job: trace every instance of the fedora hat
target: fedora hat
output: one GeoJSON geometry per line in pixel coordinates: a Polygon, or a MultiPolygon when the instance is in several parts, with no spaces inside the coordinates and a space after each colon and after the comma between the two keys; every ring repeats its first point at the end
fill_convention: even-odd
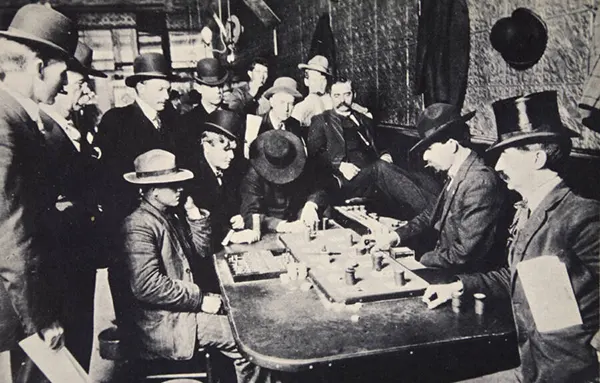
{"type": "Polygon", "coordinates": [[[545,91],[522,96],[514,97],[497,101],[492,104],[496,122],[498,140],[488,148],[488,152],[500,149],[539,142],[554,141],[561,139],[580,136],[576,133],[565,127],[560,117],[556,91],[545,91]]]}
{"type": "Polygon", "coordinates": [[[460,115],[460,110],[454,105],[443,103],[434,103],[426,108],[420,115],[417,121],[417,129],[421,140],[410,149],[408,153],[413,153],[430,145],[441,137],[445,136],[441,133],[447,133],[449,129],[459,123],[463,123],[473,118],[476,112],[472,111],[464,115],[460,115]]]}
{"type": "Polygon", "coordinates": [[[270,182],[277,184],[286,184],[298,178],[303,171],[306,160],[306,156],[302,142],[296,135],[288,131],[276,130],[272,130],[261,134],[258,137],[251,145],[250,152],[250,161],[255,170],[264,178],[270,182]]]}
{"type": "Polygon", "coordinates": [[[205,124],[205,129],[218,133],[223,134],[229,138],[234,140],[238,140],[242,125],[242,118],[236,113],[229,110],[219,109],[210,114],[205,124]]]}
{"type": "Polygon", "coordinates": [[[194,75],[194,79],[199,83],[205,85],[211,86],[215,86],[223,84],[228,78],[229,74],[226,68],[220,64],[218,60],[214,58],[205,58],[198,61],[196,67],[196,75],[194,75]]]}
{"type": "Polygon", "coordinates": [[[162,184],[180,182],[191,179],[195,176],[189,170],[177,168],[176,164],[175,155],[167,151],[159,149],[153,149],[138,156],[134,161],[134,165],[135,171],[123,174],[124,179],[130,183],[143,185],[162,184]]]}
{"type": "Polygon", "coordinates": [[[297,89],[297,84],[295,80],[289,77],[279,77],[274,81],[273,86],[265,91],[264,96],[268,100],[272,95],[276,93],[283,92],[291,95],[297,99],[302,98],[302,96],[297,89]]]}
{"type": "Polygon", "coordinates": [[[172,74],[169,66],[164,56],[158,53],[146,53],[136,57],[133,64],[134,70],[134,74],[125,78],[125,84],[130,87],[134,87],[140,81],[156,78],[163,79],[171,81],[175,78],[172,74]]]}
{"type": "Polygon", "coordinates": [[[20,8],[16,13],[6,31],[0,31],[0,36],[25,44],[34,48],[48,50],[66,59],[71,58],[75,52],[78,41],[78,33],[74,22],[62,14],[51,8],[40,4],[29,4],[20,8]]]}
{"type": "Polygon", "coordinates": [[[511,16],[503,18],[497,21],[492,28],[490,34],[490,41],[492,45],[502,56],[508,65],[517,70],[524,70],[530,68],[536,64],[542,56],[545,50],[547,44],[548,36],[547,26],[540,16],[526,8],[518,8],[512,12],[511,16]]]}
{"type": "Polygon", "coordinates": [[[331,76],[332,74],[330,69],[329,62],[327,58],[321,55],[317,55],[309,60],[307,64],[302,63],[298,64],[298,68],[302,70],[312,70],[320,72],[326,75],[331,76]]]}
{"type": "Polygon", "coordinates": [[[91,76],[105,78],[108,76],[106,74],[98,70],[92,68],[93,54],[93,50],[87,45],[83,42],[79,41],[74,54],[74,59],[70,61],[70,69],[77,72],[84,74],[82,75],[91,76]]]}

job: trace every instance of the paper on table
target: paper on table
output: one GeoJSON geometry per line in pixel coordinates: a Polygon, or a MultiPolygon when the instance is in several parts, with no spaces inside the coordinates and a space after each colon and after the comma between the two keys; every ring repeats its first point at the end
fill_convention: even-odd
{"type": "Polygon", "coordinates": [[[66,382],[73,383],[92,383],[90,378],[68,350],[65,346],[58,350],[51,350],[38,335],[34,334],[18,343],[31,359],[52,383],[62,383],[66,382]]]}
{"type": "Polygon", "coordinates": [[[521,262],[516,267],[534,320],[538,331],[545,332],[557,330],[576,325],[582,324],[582,320],[565,264],[560,261],[557,256],[542,256],[521,262]]]}
{"type": "Polygon", "coordinates": [[[249,149],[250,145],[256,138],[258,134],[262,120],[260,116],[249,114],[246,118],[246,130],[244,140],[244,156],[249,159],[249,149]]]}

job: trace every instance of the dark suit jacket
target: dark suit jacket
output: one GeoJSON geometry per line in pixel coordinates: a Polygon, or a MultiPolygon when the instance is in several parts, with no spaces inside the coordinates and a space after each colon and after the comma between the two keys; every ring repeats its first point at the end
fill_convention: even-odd
{"type": "Polygon", "coordinates": [[[508,267],[488,273],[459,276],[464,285],[465,293],[482,292],[491,296],[505,296],[510,295],[518,331],[522,373],[526,382],[587,382],[598,376],[598,363],[596,353],[590,342],[598,330],[600,304],[599,306],[600,203],[577,196],[562,182],[550,192],[533,212],[509,246],[508,267]],[[546,333],[538,332],[516,267],[520,262],[547,255],[556,256],[565,264],[579,309],[584,324],[546,333]]]}
{"type": "Polygon", "coordinates": [[[295,221],[304,205],[307,201],[315,202],[321,211],[326,207],[327,199],[325,192],[318,187],[313,172],[305,170],[297,179],[287,184],[282,185],[271,183],[258,174],[255,169],[251,166],[240,187],[241,197],[241,212],[247,228],[252,228],[252,214],[261,214],[261,227],[266,231],[274,231],[279,223],[283,221],[295,221]]]}
{"type": "MultiPolygon", "coordinates": [[[[344,179],[339,169],[340,162],[346,161],[346,147],[341,116],[333,110],[327,110],[321,114],[313,117],[308,133],[307,143],[308,155],[314,158],[320,168],[324,171],[344,179]]],[[[380,152],[375,143],[375,138],[372,119],[358,113],[353,113],[362,128],[370,147],[372,151],[373,157],[378,157],[385,152],[380,152]]]]}
{"type": "Polygon", "coordinates": [[[58,318],[56,298],[53,294],[53,284],[47,279],[51,273],[46,244],[45,221],[46,212],[54,208],[53,193],[47,178],[48,158],[43,137],[38,128],[17,100],[4,91],[0,90],[0,246],[2,253],[0,261],[0,352],[16,346],[16,342],[23,330],[27,336],[46,327],[58,318]]]}
{"type": "MultiPolygon", "coordinates": [[[[295,119],[290,117],[284,122],[285,130],[293,133],[300,138],[306,142],[307,138],[307,129],[302,128],[299,122],[295,119]]],[[[261,124],[259,130],[258,135],[259,135],[267,131],[274,130],[272,123],[269,117],[269,112],[263,116],[261,124]]]]}
{"type": "Polygon", "coordinates": [[[451,268],[458,272],[486,271],[500,266],[505,259],[503,250],[505,245],[503,234],[507,232],[507,223],[502,216],[507,207],[506,202],[507,194],[504,184],[476,153],[472,152],[461,166],[449,189],[445,187],[434,207],[427,209],[413,219],[406,225],[398,229],[397,233],[403,241],[421,233],[429,228],[434,228],[438,234],[438,239],[434,249],[424,254],[419,261],[428,267],[451,268]]]}
{"type": "Polygon", "coordinates": [[[207,226],[204,220],[193,221],[160,211],[144,200],[141,204],[122,224],[123,241],[119,263],[109,270],[116,296],[117,319],[127,338],[129,349],[136,357],[146,359],[164,358],[169,359],[190,359],[194,354],[197,341],[197,326],[195,313],[200,311],[202,294],[193,274],[193,260],[199,256],[208,256],[209,251],[207,226]]]}
{"type": "Polygon", "coordinates": [[[94,142],[101,150],[100,167],[101,175],[98,187],[102,197],[102,204],[109,220],[118,222],[133,211],[138,204],[138,197],[136,188],[126,182],[123,178],[123,174],[134,170],[134,159],[141,154],[153,149],[162,149],[174,152],[174,146],[172,141],[173,117],[161,114],[162,128],[159,132],[152,123],[144,114],[138,104],[134,103],[124,107],[111,109],[104,114],[98,127],[98,132],[94,142]]]}
{"type": "Polygon", "coordinates": [[[205,129],[204,124],[210,114],[205,109],[201,102],[191,110],[180,117],[174,132],[174,141],[176,148],[176,153],[182,165],[187,164],[184,160],[196,152],[201,150],[201,136],[205,129]]]}

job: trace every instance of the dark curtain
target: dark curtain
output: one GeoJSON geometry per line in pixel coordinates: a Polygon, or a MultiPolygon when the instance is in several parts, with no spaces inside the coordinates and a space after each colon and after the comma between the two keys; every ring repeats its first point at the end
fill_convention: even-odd
{"type": "Polygon", "coordinates": [[[321,55],[326,57],[329,61],[331,67],[332,73],[335,77],[337,73],[336,54],[334,38],[333,33],[331,29],[329,15],[328,13],[324,13],[319,19],[316,26],[311,43],[311,48],[309,53],[309,57],[305,58],[308,60],[316,55],[321,55]]]}
{"type": "Polygon", "coordinates": [[[415,94],[424,94],[425,107],[437,102],[443,102],[455,105],[461,109],[466,91],[469,61],[470,43],[469,18],[467,0],[421,0],[421,14],[419,19],[417,49],[415,68],[416,81],[415,86],[415,94]]]}

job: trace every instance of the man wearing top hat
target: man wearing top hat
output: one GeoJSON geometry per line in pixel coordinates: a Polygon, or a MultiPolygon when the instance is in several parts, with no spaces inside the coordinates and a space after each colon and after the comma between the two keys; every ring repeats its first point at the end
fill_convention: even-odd
{"type": "Polygon", "coordinates": [[[303,145],[299,137],[288,131],[282,130],[272,130],[261,134],[250,146],[250,160],[251,166],[240,187],[241,193],[241,213],[244,219],[245,227],[261,232],[300,232],[317,222],[327,203],[327,197],[325,192],[316,181],[315,174],[308,163],[303,145]],[[260,228],[254,227],[253,215],[260,215],[260,228]]]}
{"type": "Polygon", "coordinates": [[[158,53],[147,53],[139,56],[134,60],[134,74],[125,79],[125,85],[135,89],[135,102],[129,105],[108,110],[101,119],[95,139],[95,144],[101,149],[100,168],[101,173],[99,188],[102,199],[102,205],[109,225],[117,223],[134,210],[138,203],[138,195],[122,178],[122,174],[130,170],[135,158],[146,151],[159,148],[172,150],[173,144],[172,140],[173,122],[170,116],[163,113],[168,102],[172,76],[170,68],[164,56],[158,53]]]}
{"type": "Polygon", "coordinates": [[[401,219],[409,219],[434,204],[439,187],[435,181],[424,174],[409,171],[394,165],[391,154],[387,151],[379,148],[375,141],[375,131],[372,120],[363,114],[355,112],[352,107],[354,96],[351,80],[341,78],[335,80],[331,88],[331,93],[334,107],[313,118],[308,132],[307,147],[309,157],[316,162],[316,167],[322,175],[320,179],[335,179],[335,188],[329,191],[334,198],[334,204],[356,197],[378,199],[394,204],[402,214],[401,219]]]}
{"type": "Polygon", "coordinates": [[[197,208],[191,196],[185,197],[184,209],[180,209],[184,182],[192,179],[194,175],[190,170],[177,168],[175,155],[160,149],[154,149],[142,154],[135,159],[135,171],[122,175],[126,181],[140,188],[142,199],[140,206],[124,220],[121,228],[123,241],[120,247],[117,262],[110,270],[114,288],[117,319],[120,331],[127,335],[126,342],[134,358],[150,360],[157,359],[188,360],[196,356],[197,347],[214,347],[233,361],[239,383],[256,381],[259,371],[239,354],[226,315],[216,315],[222,305],[220,295],[206,293],[199,286],[198,265],[196,261],[201,257],[209,257],[211,253],[209,241],[210,229],[208,222],[210,212],[197,208]]]}
{"type": "Polygon", "coordinates": [[[420,262],[427,267],[449,269],[455,272],[474,272],[494,269],[505,263],[504,248],[508,223],[504,212],[508,210],[506,189],[494,171],[486,165],[476,152],[470,149],[470,136],[467,121],[474,116],[475,111],[462,116],[454,105],[442,103],[435,103],[426,108],[421,114],[416,125],[422,139],[409,150],[412,155],[421,154],[428,166],[448,175],[448,179],[434,207],[425,210],[397,230],[381,237],[378,244],[384,247],[402,245],[412,238],[432,229],[436,232],[437,240],[434,247],[420,256],[420,262]]]}
{"type": "Polygon", "coordinates": [[[40,334],[48,347],[57,348],[62,346],[63,330],[58,321],[58,305],[56,304],[54,262],[50,259],[47,244],[50,239],[45,231],[47,211],[55,208],[49,176],[47,152],[44,145],[43,125],[39,116],[39,103],[53,103],[56,95],[63,88],[67,64],[71,60],[77,44],[77,31],[73,22],[62,14],[42,5],[31,4],[24,6],[17,11],[7,31],[0,31],[0,138],[2,144],[0,148],[0,240],[0,281],[0,351],[15,349],[17,342],[25,335],[40,334]]]}
{"type": "Polygon", "coordinates": [[[225,101],[230,110],[236,111],[241,114],[253,114],[261,116],[268,112],[270,108],[269,103],[263,94],[259,93],[265,84],[268,78],[268,63],[266,59],[259,57],[253,59],[247,72],[250,81],[232,89],[225,101]]]}
{"type": "Polygon", "coordinates": [[[195,152],[200,150],[200,141],[206,120],[215,111],[223,108],[223,86],[229,77],[228,71],[220,63],[216,58],[206,58],[199,61],[196,66],[196,71],[194,89],[198,91],[201,96],[200,103],[195,107],[181,117],[179,125],[175,133],[176,152],[184,165],[189,166],[185,161],[195,152]]]}
{"type": "Polygon", "coordinates": [[[85,138],[72,119],[81,97],[85,97],[85,92],[89,76],[108,77],[103,73],[91,68],[93,51],[86,45],[80,41],[75,52],[75,58],[67,71],[67,83],[64,88],[65,93],[57,95],[53,105],[40,104],[40,115],[45,128],[44,136],[50,156],[51,169],[57,197],[56,208],[53,213],[50,230],[54,232],[55,244],[53,248],[53,257],[61,261],[63,266],[64,292],[61,322],[65,329],[65,344],[86,371],[89,367],[93,336],[93,310],[96,268],[102,265],[97,262],[99,254],[98,240],[94,238],[97,229],[96,223],[100,215],[97,199],[92,186],[92,177],[96,176],[97,158],[89,149],[85,138]]]}
{"type": "Polygon", "coordinates": [[[598,359],[590,342],[598,329],[600,308],[599,302],[600,202],[576,196],[561,178],[561,168],[571,149],[571,137],[576,134],[563,126],[558,109],[556,91],[547,91],[497,101],[493,105],[499,139],[487,150],[500,154],[495,168],[509,187],[519,193],[524,199],[518,203],[507,247],[509,265],[496,271],[473,274],[458,274],[455,282],[444,285],[430,285],[423,298],[431,309],[449,300],[453,293],[471,296],[476,291],[491,297],[510,296],[517,327],[521,364],[518,368],[483,377],[477,381],[528,382],[585,382],[598,380],[598,359]],[[572,308],[567,309],[553,293],[543,294],[538,291],[556,291],[557,288],[565,292],[572,291],[574,300],[572,308]],[[558,304],[563,305],[556,310],[536,311],[540,307],[551,307],[558,304]],[[552,263],[557,271],[549,276],[547,268],[552,263]],[[566,282],[560,278],[560,269],[564,270],[566,282]],[[566,317],[571,319],[566,322],[554,324],[566,317]],[[535,272],[526,271],[533,266],[535,272]]]}

